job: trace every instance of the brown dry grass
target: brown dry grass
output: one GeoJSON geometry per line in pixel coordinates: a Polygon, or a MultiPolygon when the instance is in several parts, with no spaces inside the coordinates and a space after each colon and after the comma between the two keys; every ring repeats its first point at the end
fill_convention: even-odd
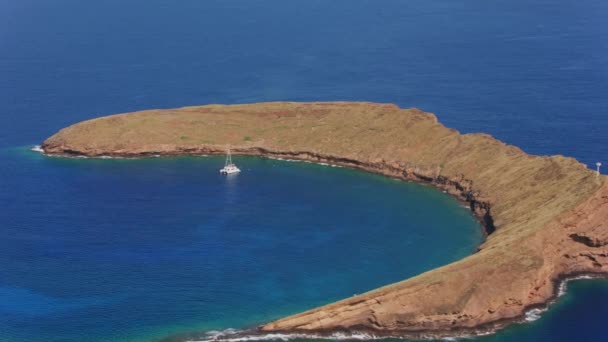
{"type": "Polygon", "coordinates": [[[228,143],[236,149],[258,147],[273,151],[300,151],[347,158],[366,163],[383,163],[404,168],[415,168],[418,173],[470,181],[477,197],[492,203],[492,214],[497,230],[487,239],[479,253],[455,263],[408,280],[373,291],[367,294],[264,326],[266,330],[325,329],[363,325],[374,329],[405,330],[443,329],[447,326],[466,327],[520,314],[525,306],[546,301],[553,291],[551,280],[557,276],[558,262],[545,252],[554,243],[552,235],[564,241],[558,232],[547,232],[548,226],[596,193],[602,187],[603,179],[574,159],[561,156],[544,157],[528,155],[516,147],[507,145],[485,134],[461,134],[438,123],[435,116],[416,109],[401,109],[391,104],[351,103],[265,103],[248,105],[214,105],[166,110],[153,110],[94,119],[66,128],[47,140],[43,146],[48,153],[78,153],[86,155],[156,153],[197,149],[202,146],[213,146],[221,150],[228,143]]]}

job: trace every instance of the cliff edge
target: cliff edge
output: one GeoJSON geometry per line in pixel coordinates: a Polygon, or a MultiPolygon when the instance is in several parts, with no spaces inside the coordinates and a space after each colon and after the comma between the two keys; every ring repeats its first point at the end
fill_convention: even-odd
{"type": "Polygon", "coordinates": [[[222,154],[230,143],[233,153],[327,162],[366,170],[401,179],[430,183],[467,202],[489,234],[477,253],[461,260],[392,285],[263,325],[258,330],[265,332],[330,333],[338,331],[370,331],[377,334],[411,337],[453,335],[499,326],[521,316],[530,308],[543,305],[556,295],[557,283],[565,277],[586,273],[605,274],[608,268],[608,184],[605,179],[574,159],[561,156],[533,156],[484,134],[461,134],[440,124],[434,115],[415,109],[402,109],[390,104],[334,102],[330,103],[288,103],[279,102],[244,105],[213,105],[120,114],[81,122],[62,130],[45,141],[41,147],[48,155],[137,157],[141,156],[222,154]]]}

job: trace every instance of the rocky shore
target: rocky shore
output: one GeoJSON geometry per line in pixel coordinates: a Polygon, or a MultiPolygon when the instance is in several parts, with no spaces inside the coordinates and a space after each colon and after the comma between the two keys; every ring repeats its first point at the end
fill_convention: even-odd
{"type": "Polygon", "coordinates": [[[288,333],[330,335],[339,332],[365,332],[376,336],[427,337],[452,336],[490,331],[522,318],[527,310],[545,305],[556,296],[560,282],[569,277],[581,274],[607,274],[608,263],[608,184],[605,179],[574,159],[561,156],[533,156],[484,134],[461,134],[440,124],[434,115],[415,109],[403,109],[387,104],[335,102],[331,103],[267,103],[229,106],[215,105],[164,110],[154,110],[110,116],[78,123],[62,130],[45,141],[41,147],[48,155],[130,157],[223,154],[228,143],[236,154],[302,160],[335,164],[369,171],[404,180],[428,183],[469,203],[471,210],[484,226],[488,235],[478,252],[464,259],[406,280],[315,309],[271,322],[258,328],[259,333],[288,333]]]}

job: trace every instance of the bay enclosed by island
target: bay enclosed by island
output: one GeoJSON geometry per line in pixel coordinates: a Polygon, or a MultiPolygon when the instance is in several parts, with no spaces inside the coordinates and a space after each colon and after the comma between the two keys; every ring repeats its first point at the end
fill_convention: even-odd
{"type": "Polygon", "coordinates": [[[415,109],[401,109],[394,105],[357,102],[306,103],[277,102],[246,105],[213,105],[121,114],[86,121],[67,127],[45,141],[41,147],[48,155],[130,157],[222,154],[228,144],[235,154],[313,161],[357,168],[404,180],[429,183],[467,202],[471,210],[485,227],[488,237],[476,253],[461,260],[385,287],[261,326],[261,332],[310,333],[328,334],[341,331],[367,331],[379,335],[413,337],[465,334],[498,327],[523,316],[528,309],[544,305],[556,296],[559,281],[580,274],[605,274],[608,263],[608,232],[604,225],[608,220],[608,188],[605,178],[574,159],[561,156],[533,156],[484,134],[461,134],[440,124],[434,115],[415,109]]]}

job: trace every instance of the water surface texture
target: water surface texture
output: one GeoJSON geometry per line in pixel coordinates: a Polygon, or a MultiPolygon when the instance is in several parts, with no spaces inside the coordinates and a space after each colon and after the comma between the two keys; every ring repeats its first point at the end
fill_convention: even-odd
{"type": "Polygon", "coordinates": [[[4,341],[81,341],[84,335],[88,341],[118,340],[200,329],[205,330],[247,326],[332,301],[409,277],[472,253],[482,238],[480,225],[458,201],[432,188],[347,169],[302,163],[234,157],[244,173],[227,177],[218,173],[222,158],[183,158],[132,160],[93,160],[50,158],[19,150],[2,152],[6,175],[15,182],[4,185],[0,197],[4,236],[0,245],[0,318],[0,339],[4,341]]]}
{"type": "MultiPolygon", "coordinates": [[[[532,154],[567,154],[589,164],[608,159],[608,3],[600,0],[291,0],[103,0],[0,0],[0,235],[0,341],[145,341],[183,331],[228,327],[242,328],[409,276],[471,253],[480,238],[475,222],[455,201],[433,190],[343,169],[243,158],[244,173],[231,180],[216,175],[218,159],[180,159],[128,161],[47,159],[26,150],[68,124],[109,113],[210,103],[242,103],[264,101],[366,100],[418,107],[437,114],[442,123],[464,132],[487,132],[532,154]]],[[[603,341],[608,294],[605,282],[574,283],[572,290],[556,308],[532,324],[509,329],[491,339],[515,341],[603,341]]]]}

